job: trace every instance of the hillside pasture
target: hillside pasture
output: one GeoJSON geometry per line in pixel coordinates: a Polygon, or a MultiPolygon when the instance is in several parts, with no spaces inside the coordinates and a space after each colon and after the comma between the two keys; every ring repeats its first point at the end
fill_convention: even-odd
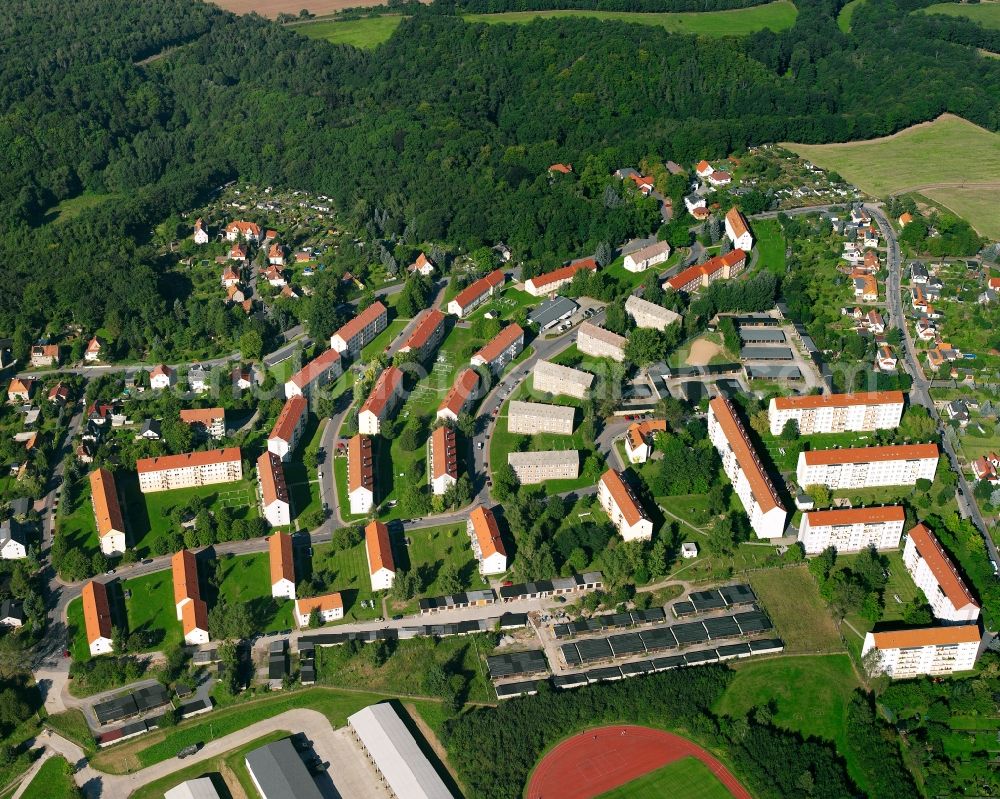
{"type": "Polygon", "coordinates": [[[398,14],[349,20],[319,20],[315,22],[293,25],[292,29],[310,38],[322,39],[335,44],[347,44],[363,49],[372,49],[390,38],[404,18],[398,14]]]}
{"type": "Polygon", "coordinates": [[[949,16],[958,16],[965,17],[987,28],[1000,29],[1000,2],[993,0],[992,2],[968,3],[938,3],[924,8],[921,13],[930,14],[941,14],[949,16]]]}

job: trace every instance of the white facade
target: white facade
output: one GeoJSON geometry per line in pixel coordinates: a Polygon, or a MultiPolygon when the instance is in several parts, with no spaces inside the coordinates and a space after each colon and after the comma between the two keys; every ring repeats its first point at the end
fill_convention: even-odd
{"type": "Polygon", "coordinates": [[[520,483],[525,485],[541,483],[548,480],[565,479],[576,479],[579,475],[579,451],[574,450],[560,450],[517,452],[508,452],[508,463],[513,469],[520,483]]]}
{"type": "Polygon", "coordinates": [[[264,517],[272,527],[287,526],[291,524],[290,511],[290,505],[287,500],[280,498],[275,498],[269,503],[262,503],[262,511],[264,517]]]}
{"type": "Polygon", "coordinates": [[[124,531],[112,531],[101,537],[100,542],[102,553],[106,555],[118,555],[126,552],[126,543],[124,531]]]}
{"type": "Polygon", "coordinates": [[[104,654],[110,654],[113,650],[112,638],[101,636],[90,642],[89,649],[91,656],[96,656],[104,654]]]}
{"type": "Polygon", "coordinates": [[[905,512],[901,506],[884,507],[818,511],[803,513],[798,534],[798,541],[803,544],[806,554],[818,554],[831,545],[840,553],[858,552],[872,546],[880,550],[897,550],[905,522],[905,512]]]}
{"type": "Polygon", "coordinates": [[[572,406],[563,406],[512,400],[508,407],[508,432],[530,435],[541,433],[550,433],[572,436],[576,409],[572,406]]]}
{"type": "Polygon", "coordinates": [[[377,302],[343,326],[331,336],[330,347],[340,353],[347,353],[352,356],[356,355],[381,332],[387,327],[387,310],[381,302],[377,302]]]}
{"type": "Polygon", "coordinates": [[[565,395],[580,399],[584,399],[594,380],[594,375],[587,372],[553,363],[545,360],[538,360],[535,365],[533,371],[533,387],[535,391],[549,393],[555,395],[565,395]]]}
{"type": "Polygon", "coordinates": [[[367,488],[363,487],[358,487],[349,493],[350,511],[352,515],[365,515],[372,509],[373,503],[373,492],[367,488]]]}
{"type": "Polygon", "coordinates": [[[665,242],[658,243],[645,247],[633,253],[626,255],[624,259],[624,267],[627,271],[635,273],[641,272],[655,265],[665,262],[669,258],[671,250],[669,243],[665,242]]]}
{"type": "Polygon", "coordinates": [[[681,316],[675,312],[630,294],[624,305],[626,313],[634,319],[636,327],[664,331],[671,325],[677,323],[681,320],[681,316]]]}
{"type": "Polygon", "coordinates": [[[933,480],[938,462],[938,452],[935,444],[891,447],[874,447],[837,450],[804,451],[799,454],[796,476],[799,486],[824,485],[833,490],[899,485],[915,485],[918,479],[933,480]]]}
{"type": "Polygon", "coordinates": [[[916,586],[920,588],[932,610],[935,618],[950,623],[973,623],[979,618],[980,608],[973,598],[954,565],[941,546],[937,539],[926,526],[921,524],[908,533],[903,555],[903,561],[916,586]]]}
{"type": "Polygon", "coordinates": [[[725,221],[725,232],[727,236],[732,243],[734,249],[739,249],[749,253],[753,245],[753,237],[742,216],[736,209],[732,209],[726,216],[725,221]]]}
{"type": "Polygon", "coordinates": [[[946,675],[974,669],[981,640],[978,627],[972,625],[960,627],[943,627],[891,632],[866,634],[861,656],[865,660],[873,650],[878,653],[870,667],[872,674],[884,673],[894,679],[912,678],[924,675],[946,675]]]}
{"type": "Polygon", "coordinates": [[[613,470],[608,470],[598,482],[598,500],[624,541],[651,540],[654,526],[642,506],[619,474],[613,470]]]}
{"type": "Polygon", "coordinates": [[[239,481],[243,478],[241,455],[238,447],[210,452],[198,452],[175,456],[167,456],[140,460],[137,464],[140,489],[143,493],[239,481]]]}
{"type": "Polygon", "coordinates": [[[176,383],[176,371],[168,367],[158,367],[151,371],[150,376],[150,386],[152,390],[157,390],[169,388],[176,383]]]}
{"type": "Polygon", "coordinates": [[[580,352],[597,357],[607,357],[619,362],[624,361],[625,355],[624,350],[627,340],[623,337],[587,322],[583,322],[579,327],[577,335],[577,345],[580,352]]]}
{"type": "Polygon", "coordinates": [[[27,551],[25,545],[22,540],[19,540],[20,536],[14,537],[11,533],[10,521],[4,525],[0,534],[0,559],[7,560],[24,559],[27,555],[27,551]]]}
{"type": "Polygon", "coordinates": [[[328,597],[323,597],[296,599],[294,611],[298,625],[303,628],[308,627],[311,613],[314,607],[318,610],[320,621],[324,624],[344,618],[344,612],[342,603],[331,604],[324,602],[328,597]]]}
{"type": "Polygon", "coordinates": [[[893,391],[820,396],[786,397],[772,398],[769,405],[768,414],[771,435],[780,435],[787,421],[796,421],[801,435],[853,431],[874,431],[880,429],[895,429],[900,425],[905,400],[901,391],[893,391]]]}

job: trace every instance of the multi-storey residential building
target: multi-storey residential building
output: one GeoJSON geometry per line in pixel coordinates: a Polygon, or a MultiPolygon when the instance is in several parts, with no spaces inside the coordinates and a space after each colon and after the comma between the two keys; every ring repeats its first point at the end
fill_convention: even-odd
{"type": "Polygon", "coordinates": [[[665,432],[667,428],[666,420],[644,420],[639,422],[634,422],[627,428],[625,438],[625,447],[630,463],[635,464],[645,463],[651,454],[653,447],[653,439],[657,433],[665,432]]]}
{"type": "Polygon", "coordinates": [[[981,633],[976,625],[959,626],[948,626],[892,631],[866,634],[862,650],[862,657],[873,675],[884,673],[894,679],[912,678],[924,675],[946,675],[974,669],[981,641],[981,633]]]}
{"type": "Polygon", "coordinates": [[[394,581],[396,570],[388,527],[383,522],[373,521],[365,527],[366,553],[370,576],[371,587],[373,591],[390,589],[394,581]]]}
{"type": "Polygon", "coordinates": [[[724,469],[750,520],[751,527],[759,538],[776,538],[783,536],[788,513],[779,500],[777,490],[768,476],[753,447],[743,425],[730,401],[722,396],[713,399],[709,404],[708,427],[710,439],[720,455],[724,469]]]}
{"type": "Polygon", "coordinates": [[[225,410],[219,406],[214,408],[192,409],[182,409],[179,413],[180,420],[190,426],[198,433],[216,439],[224,437],[226,432],[225,410]]]}
{"type": "Polygon", "coordinates": [[[243,221],[234,221],[225,226],[225,235],[228,242],[238,241],[241,237],[248,241],[259,241],[261,237],[260,227],[255,223],[243,221]]]}
{"type": "Polygon", "coordinates": [[[827,486],[832,490],[894,485],[915,485],[918,479],[933,480],[938,461],[938,449],[936,444],[905,445],[802,451],[799,455],[796,473],[798,484],[802,487],[818,484],[827,486]]]}
{"type": "Polygon", "coordinates": [[[344,614],[343,602],[340,592],[306,598],[297,598],[295,602],[295,617],[299,627],[304,628],[309,626],[311,613],[315,610],[318,614],[320,623],[326,623],[337,620],[342,619],[344,614]]]}
{"type": "Polygon", "coordinates": [[[113,651],[113,627],[106,585],[92,580],[83,587],[81,598],[83,607],[85,627],[91,657],[109,653],[113,651]]]}
{"type": "Polygon", "coordinates": [[[456,484],[458,477],[458,465],[456,435],[454,429],[446,425],[442,425],[434,430],[427,443],[428,453],[428,481],[434,495],[444,495],[448,488],[456,484]]]}
{"type": "Polygon", "coordinates": [[[467,529],[474,555],[478,561],[481,574],[490,575],[503,573],[507,568],[507,556],[495,517],[491,509],[478,505],[469,515],[467,529]]]}
{"type": "Polygon", "coordinates": [[[172,571],[175,605],[178,620],[182,621],[182,627],[185,643],[189,645],[205,644],[209,642],[207,603],[201,598],[196,559],[193,552],[185,549],[175,553],[172,559],[172,571]]]}
{"type": "Polygon", "coordinates": [[[141,459],[135,464],[139,479],[140,490],[144,493],[238,481],[243,478],[241,451],[237,446],[223,449],[141,459]]]}
{"type": "Polygon", "coordinates": [[[508,404],[508,432],[530,435],[538,433],[552,433],[566,435],[572,435],[576,409],[572,406],[565,406],[527,402],[513,400],[508,404]]]}
{"type": "Polygon", "coordinates": [[[609,468],[601,477],[598,486],[598,500],[624,541],[641,540],[651,540],[654,525],[644,508],[630,487],[624,480],[619,472],[609,468]]]}
{"type": "Polygon", "coordinates": [[[504,284],[506,278],[504,272],[498,269],[471,284],[458,294],[448,305],[448,313],[463,318],[492,297],[504,284]]]}
{"type": "Polygon", "coordinates": [[[386,328],[388,319],[387,309],[381,301],[377,301],[344,325],[331,336],[330,343],[331,348],[342,354],[346,353],[351,357],[356,357],[364,347],[386,328]]]}
{"type": "Polygon", "coordinates": [[[669,258],[671,250],[669,243],[665,242],[657,242],[624,256],[624,267],[627,271],[635,273],[641,272],[652,266],[665,262],[669,258]]]}
{"type": "Polygon", "coordinates": [[[272,597],[278,598],[295,599],[296,595],[295,569],[292,536],[286,533],[276,532],[268,538],[270,576],[272,591],[272,597]]]}
{"type": "Polygon", "coordinates": [[[576,479],[579,475],[579,452],[575,450],[549,450],[547,451],[514,452],[508,453],[508,463],[513,469],[521,484],[536,484],[550,480],[565,479],[576,479]]]}
{"type": "Polygon", "coordinates": [[[636,296],[630,294],[624,305],[626,313],[632,317],[639,328],[652,329],[664,331],[671,325],[677,323],[681,320],[681,316],[675,312],[636,296]]]}
{"type": "Polygon", "coordinates": [[[258,495],[263,516],[272,527],[285,526],[291,524],[290,507],[290,497],[285,477],[283,464],[279,456],[270,451],[266,451],[257,459],[258,495]]]}
{"type": "Polygon", "coordinates": [[[312,391],[321,388],[328,383],[338,378],[343,372],[341,355],[336,349],[329,349],[315,358],[289,378],[284,387],[285,397],[300,396],[309,397],[312,391]]]}
{"type": "Polygon", "coordinates": [[[91,499],[101,550],[106,555],[123,554],[126,549],[125,526],[113,474],[104,467],[90,473],[91,499]]]}
{"type": "Polygon", "coordinates": [[[690,293],[710,285],[718,280],[734,278],[743,272],[746,266],[747,252],[741,249],[735,249],[726,254],[714,257],[703,264],[689,267],[668,280],[663,284],[663,288],[690,293]]]}
{"type": "Polygon", "coordinates": [[[556,291],[563,286],[571,282],[576,274],[581,271],[596,271],[599,267],[593,256],[572,261],[569,265],[529,279],[525,282],[525,290],[534,297],[544,296],[556,291]]]}
{"type": "Polygon", "coordinates": [[[465,368],[457,377],[453,385],[437,409],[436,418],[445,421],[457,422],[459,416],[470,409],[475,402],[477,389],[479,384],[479,376],[476,371],[470,368],[465,368]]]}
{"type": "Polygon", "coordinates": [[[475,354],[471,357],[471,366],[484,366],[488,368],[495,374],[501,373],[505,366],[516,358],[523,351],[524,341],[524,331],[519,325],[513,323],[504,328],[499,334],[475,354]]]}
{"type": "Polygon", "coordinates": [[[904,398],[901,391],[885,391],[844,394],[774,397],[770,401],[768,412],[769,426],[772,435],[780,435],[788,421],[795,421],[801,435],[851,431],[868,432],[880,429],[893,429],[899,426],[903,412],[904,398]]]}
{"type": "Polygon", "coordinates": [[[395,366],[388,366],[379,376],[370,394],[358,413],[358,428],[361,433],[368,435],[375,435],[380,433],[382,424],[394,410],[402,396],[403,388],[403,372],[395,366]]]}
{"type": "Polygon", "coordinates": [[[558,395],[562,394],[579,399],[584,399],[594,380],[594,375],[584,371],[556,364],[546,360],[538,360],[535,365],[533,371],[533,387],[535,391],[558,395]]]}
{"type": "Polygon", "coordinates": [[[807,554],[818,554],[831,545],[840,553],[857,552],[872,546],[879,550],[898,549],[905,521],[905,511],[901,506],[837,509],[803,512],[797,540],[802,543],[807,554]]]}
{"type": "Polygon", "coordinates": [[[734,207],[726,214],[725,221],[725,232],[730,241],[735,249],[739,249],[747,252],[751,251],[753,244],[753,238],[747,221],[738,208],[734,207]]]}
{"type": "Polygon", "coordinates": [[[307,425],[308,419],[308,402],[302,395],[292,395],[286,401],[267,440],[268,451],[276,455],[283,461],[288,461],[298,444],[307,425]]]}
{"type": "Polygon", "coordinates": [[[579,325],[577,336],[577,346],[580,352],[596,357],[607,357],[621,363],[625,358],[625,347],[627,340],[623,337],[589,322],[584,322],[579,325]]]}
{"type": "Polygon", "coordinates": [[[402,353],[415,352],[418,360],[425,361],[438,345],[444,336],[446,315],[435,308],[423,310],[418,317],[416,325],[404,345],[398,351],[402,353]]]}
{"type": "Polygon", "coordinates": [[[902,560],[918,588],[923,592],[936,618],[945,622],[956,623],[973,623],[979,618],[980,607],[965,584],[952,560],[948,557],[936,536],[923,524],[918,524],[908,532],[902,560]]]}
{"type": "Polygon", "coordinates": [[[375,487],[374,476],[374,468],[371,438],[359,434],[351,438],[348,443],[348,484],[350,511],[351,515],[361,515],[366,514],[373,508],[375,487]]]}

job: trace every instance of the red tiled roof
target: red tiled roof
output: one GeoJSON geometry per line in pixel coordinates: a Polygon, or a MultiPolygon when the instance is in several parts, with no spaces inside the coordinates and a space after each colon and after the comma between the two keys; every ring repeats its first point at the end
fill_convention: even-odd
{"type": "Polygon", "coordinates": [[[289,502],[289,495],[282,462],[279,456],[266,450],[257,460],[258,476],[261,484],[262,498],[265,507],[276,501],[289,502]]]}
{"type": "Polygon", "coordinates": [[[225,410],[219,406],[214,408],[194,409],[183,409],[179,411],[180,420],[190,425],[195,424],[200,424],[207,427],[213,424],[216,419],[224,419],[225,415],[225,410]]]}
{"type": "Polygon", "coordinates": [[[358,434],[350,439],[348,445],[348,471],[349,493],[359,488],[365,488],[374,493],[374,469],[372,453],[372,443],[370,437],[358,434]]]}
{"type": "Polygon", "coordinates": [[[141,459],[136,462],[136,470],[139,474],[187,467],[200,466],[241,460],[241,452],[239,447],[229,447],[229,448],[195,452],[141,459]]]}
{"type": "Polygon", "coordinates": [[[294,431],[303,415],[307,412],[308,403],[302,395],[292,395],[285,403],[269,436],[272,439],[278,439],[290,443],[294,435],[294,431]]]}
{"type": "Polygon", "coordinates": [[[195,599],[200,598],[200,592],[196,559],[194,553],[187,549],[183,549],[174,554],[171,561],[175,605],[186,599],[195,599]]]}
{"type": "Polygon", "coordinates": [[[740,249],[735,249],[724,255],[716,256],[703,264],[690,266],[667,281],[670,288],[679,289],[688,284],[696,278],[700,278],[704,275],[711,275],[727,266],[734,267],[746,259],[746,252],[740,249]]]}
{"type": "Polygon", "coordinates": [[[640,521],[647,518],[645,511],[633,495],[619,473],[613,469],[608,469],[599,480],[609,491],[614,502],[622,514],[629,527],[633,526],[640,521]]]}
{"type": "Polygon", "coordinates": [[[268,538],[270,575],[272,587],[285,578],[295,584],[295,574],[292,537],[284,533],[277,532],[268,538]]]}
{"type": "Polygon", "coordinates": [[[831,465],[853,463],[878,462],[897,460],[913,460],[938,457],[938,449],[936,444],[916,444],[910,445],[877,446],[803,451],[806,465],[831,465]]]}
{"type": "Polygon", "coordinates": [[[432,308],[421,311],[416,325],[405,343],[403,349],[419,350],[431,339],[435,332],[444,322],[446,317],[441,311],[432,308]]]}
{"type": "Polygon", "coordinates": [[[775,508],[784,510],[772,483],[766,474],[731,403],[723,397],[719,396],[710,401],[710,406],[750,486],[756,502],[765,513],[775,508]]]}
{"type": "Polygon", "coordinates": [[[515,323],[506,327],[492,340],[475,354],[483,359],[487,364],[491,363],[505,351],[519,338],[523,337],[524,333],[523,329],[515,323]]]}
{"type": "Polygon", "coordinates": [[[749,228],[745,218],[738,208],[732,207],[726,215],[726,219],[729,223],[733,231],[735,237],[739,237],[749,232],[749,228]]]}
{"type": "Polygon", "coordinates": [[[174,370],[170,367],[163,364],[159,364],[152,369],[150,373],[150,377],[165,376],[169,377],[174,374],[174,370]]]}
{"type": "Polygon", "coordinates": [[[447,475],[457,480],[458,475],[456,434],[454,430],[445,424],[433,430],[431,446],[433,456],[432,461],[432,477],[436,479],[442,476],[447,475]]]}
{"type": "Polygon", "coordinates": [[[963,625],[961,626],[946,626],[872,633],[875,645],[879,650],[916,648],[935,645],[951,645],[978,642],[982,639],[977,625],[963,625]]]}
{"type": "Polygon", "coordinates": [[[470,306],[474,301],[491,290],[503,284],[505,280],[505,275],[503,271],[498,269],[471,284],[463,290],[456,296],[454,301],[463,309],[470,306]]]}
{"type": "Polygon", "coordinates": [[[199,597],[186,604],[182,607],[182,626],[184,635],[186,636],[195,630],[208,630],[208,613],[207,604],[199,597]]]}
{"type": "Polygon", "coordinates": [[[380,418],[390,402],[398,393],[402,385],[403,373],[400,369],[394,366],[388,366],[379,376],[370,394],[360,409],[359,414],[368,411],[380,418]]]}
{"type": "Polygon", "coordinates": [[[905,512],[902,506],[875,506],[877,507],[821,510],[817,511],[811,511],[804,514],[808,518],[809,526],[833,526],[857,524],[861,523],[870,524],[905,520],[905,512]]]}
{"type": "Polygon", "coordinates": [[[969,606],[979,607],[937,538],[922,522],[910,530],[908,536],[913,542],[918,552],[927,564],[940,588],[956,610],[969,606]]]}
{"type": "Polygon", "coordinates": [[[469,396],[477,389],[479,381],[478,373],[470,368],[466,368],[459,374],[437,411],[448,409],[453,412],[456,416],[460,414],[469,396]]]}
{"type": "Polygon", "coordinates": [[[493,512],[483,506],[478,506],[470,513],[470,517],[483,560],[498,553],[506,557],[507,554],[493,512]]]}
{"type": "Polygon", "coordinates": [[[228,224],[226,227],[227,232],[234,230],[238,231],[245,236],[253,235],[255,237],[259,237],[260,233],[260,227],[255,223],[243,221],[235,221],[228,224]]]}
{"type": "Polygon", "coordinates": [[[904,401],[902,391],[885,391],[881,392],[862,392],[843,394],[775,397],[775,407],[780,410],[801,409],[810,409],[828,407],[848,407],[860,405],[871,405],[900,404],[904,401]]]}
{"type": "Polygon", "coordinates": [[[387,310],[381,301],[377,301],[371,305],[337,330],[334,335],[338,336],[346,343],[355,337],[369,325],[381,316],[387,313],[387,310]]]}
{"type": "Polygon", "coordinates": [[[313,597],[299,598],[296,602],[299,613],[303,615],[310,615],[314,609],[320,612],[344,608],[340,592],[313,597]]]}
{"type": "Polygon", "coordinates": [[[99,638],[112,638],[113,628],[106,585],[92,580],[85,585],[82,592],[82,599],[86,632],[88,643],[91,644],[99,638]]]}
{"type": "Polygon", "coordinates": [[[375,574],[384,568],[392,572],[396,572],[388,528],[385,524],[379,521],[373,521],[365,527],[366,547],[370,568],[370,574],[375,574]]]}
{"type": "Polygon", "coordinates": [[[536,289],[540,289],[546,286],[556,282],[572,278],[577,272],[585,269],[593,271],[598,269],[598,264],[594,258],[589,257],[577,260],[564,267],[559,268],[550,272],[530,278],[529,281],[536,289]]]}
{"type": "Polygon", "coordinates": [[[563,174],[570,174],[573,170],[571,165],[564,164],[560,163],[552,164],[548,169],[549,172],[557,172],[563,174]]]}
{"type": "Polygon", "coordinates": [[[320,375],[341,359],[340,353],[333,349],[329,349],[312,360],[292,376],[289,380],[300,389],[303,389],[320,375]]]}
{"type": "Polygon", "coordinates": [[[94,509],[98,535],[102,538],[113,532],[125,532],[122,513],[118,498],[114,476],[109,470],[102,468],[91,472],[90,477],[91,495],[94,509]]]}

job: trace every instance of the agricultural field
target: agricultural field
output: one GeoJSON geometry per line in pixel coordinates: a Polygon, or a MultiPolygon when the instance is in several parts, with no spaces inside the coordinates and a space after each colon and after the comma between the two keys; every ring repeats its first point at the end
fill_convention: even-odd
{"type": "Polygon", "coordinates": [[[398,15],[382,16],[348,20],[325,20],[296,25],[292,29],[310,38],[323,39],[334,44],[350,45],[363,49],[372,49],[390,38],[404,18],[398,15]]]}
{"type": "Polygon", "coordinates": [[[601,795],[598,799],[660,799],[673,796],[689,799],[730,799],[731,794],[701,761],[692,757],[685,757],[617,788],[601,795]]]}
{"type": "Polygon", "coordinates": [[[959,3],[939,3],[922,8],[921,13],[930,14],[941,14],[949,16],[958,16],[967,18],[987,28],[1000,29],[1000,2],[993,1],[972,3],[965,2],[959,3]]]}
{"type": "Polygon", "coordinates": [[[791,27],[795,22],[797,10],[789,0],[777,0],[764,5],[725,11],[660,13],[568,10],[509,12],[493,14],[467,14],[465,19],[471,22],[521,24],[528,23],[540,18],[583,17],[664,27],[668,31],[715,37],[735,35],[746,35],[767,28],[778,31],[791,27]]]}
{"type": "MultiPolygon", "coordinates": [[[[1000,236],[1000,225],[994,211],[1000,199],[1000,136],[956,116],[945,114],[933,121],[920,124],[881,139],[822,145],[788,144],[782,145],[823,168],[836,172],[869,194],[880,197],[918,190],[932,200],[962,216],[983,235],[1000,236]]],[[[948,8],[978,8],[948,4],[948,8]]]]}

